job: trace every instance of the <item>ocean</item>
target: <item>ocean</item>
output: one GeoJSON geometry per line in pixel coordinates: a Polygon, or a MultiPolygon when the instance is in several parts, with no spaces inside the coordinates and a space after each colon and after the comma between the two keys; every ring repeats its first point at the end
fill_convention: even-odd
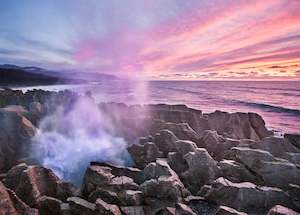
{"type": "Polygon", "coordinates": [[[212,112],[216,110],[220,110],[230,112],[255,112],[261,115],[264,119],[268,128],[279,133],[300,133],[300,82],[292,81],[151,81],[143,83],[119,81],[115,81],[98,82],[90,84],[76,85],[35,86],[31,87],[19,88],[25,91],[33,89],[55,90],[55,91],[67,89],[81,93],[88,91],[92,93],[97,102],[121,102],[129,104],[140,103],[156,103],[179,104],[185,104],[190,107],[202,110],[204,112],[212,112]]]}

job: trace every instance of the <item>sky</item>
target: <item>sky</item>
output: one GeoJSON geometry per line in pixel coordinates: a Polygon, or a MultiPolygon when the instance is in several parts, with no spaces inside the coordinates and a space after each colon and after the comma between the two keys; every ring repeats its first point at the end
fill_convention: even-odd
{"type": "Polygon", "coordinates": [[[111,74],[123,77],[140,77],[144,79],[175,80],[207,80],[246,80],[250,79],[259,80],[300,80],[300,0],[157,0],[21,0],[0,0],[0,64],[13,64],[23,66],[37,66],[65,72],[76,70],[83,72],[95,72],[111,74]]]}

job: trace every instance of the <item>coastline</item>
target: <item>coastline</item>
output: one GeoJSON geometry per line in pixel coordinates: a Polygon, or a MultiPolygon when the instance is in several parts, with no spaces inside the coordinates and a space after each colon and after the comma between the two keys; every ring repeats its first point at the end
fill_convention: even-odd
{"type": "MultiPolygon", "coordinates": [[[[1,141],[1,174],[0,191],[18,197],[18,203],[9,203],[12,210],[20,203],[24,204],[23,211],[34,210],[46,213],[61,213],[65,210],[77,214],[87,213],[96,214],[100,211],[115,210],[115,214],[137,211],[142,214],[154,214],[163,212],[169,208],[180,210],[191,208],[199,214],[205,210],[207,214],[213,214],[235,210],[246,213],[264,214],[280,205],[299,212],[298,193],[294,191],[300,188],[300,171],[298,167],[300,163],[300,134],[285,134],[282,138],[277,137],[265,127],[265,123],[262,117],[255,113],[230,113],[219,111],[208,113],[182,105],[153,104],[149,105],[128,105],[120,103],[95,103],[90,94],[79,95],[70,91],[55,92],[38,90],[24,92],[5,90],[0,92],[1,106],[0,111],[1,141]],[[89,142],[96,153],[88,150],[89,142]],[[51,203],[57,206],[45,207],[51,203]],[[32,193],[33,188],[38,192],[32,193]]],[[[11,196],[7,195],[7,199],[11,201],[11,196]]]]}

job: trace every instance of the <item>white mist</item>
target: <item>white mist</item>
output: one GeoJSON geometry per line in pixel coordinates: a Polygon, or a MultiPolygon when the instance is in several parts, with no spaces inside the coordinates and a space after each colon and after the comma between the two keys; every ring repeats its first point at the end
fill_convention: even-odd
{"type": "Polygon", "coordinates": [[[127,143],[122,137],[118,137],[112,136],[114,126],[108,118],[101,112],[96,104],[89,97],[82,97],[76,101],[72,107],[59,107],[55,113],[44,118],[41,122],[37,133],[33,140],[34,154],[39,160],[42,165],[53,170],[60,178],[77,183],[79,183],[86,168],[90,161],[99,161],[108,162],[116,164],[127,165],[131,164],[131,159],[126,149],[127,143]]]}

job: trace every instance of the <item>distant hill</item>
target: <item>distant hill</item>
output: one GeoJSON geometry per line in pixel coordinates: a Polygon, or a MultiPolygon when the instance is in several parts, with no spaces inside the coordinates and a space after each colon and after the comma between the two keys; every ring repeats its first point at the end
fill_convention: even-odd
{"type": "Polygon", "coordinates": [[[104,74],[95,73],[91,72],[67,71],[63,72],[55,71],[50,71],[42,68],[36,67],[30,66],[32,67],[21,67],[14,65],[3,64],[5,65],[0,65],[0,85],[5,86],[18,86],[41,85],[49,85],[63,83],[74,83],[72,84],[80,83],[84,83],[94,81],[98,81],[118,79],[116,76],[104,74]]]}

